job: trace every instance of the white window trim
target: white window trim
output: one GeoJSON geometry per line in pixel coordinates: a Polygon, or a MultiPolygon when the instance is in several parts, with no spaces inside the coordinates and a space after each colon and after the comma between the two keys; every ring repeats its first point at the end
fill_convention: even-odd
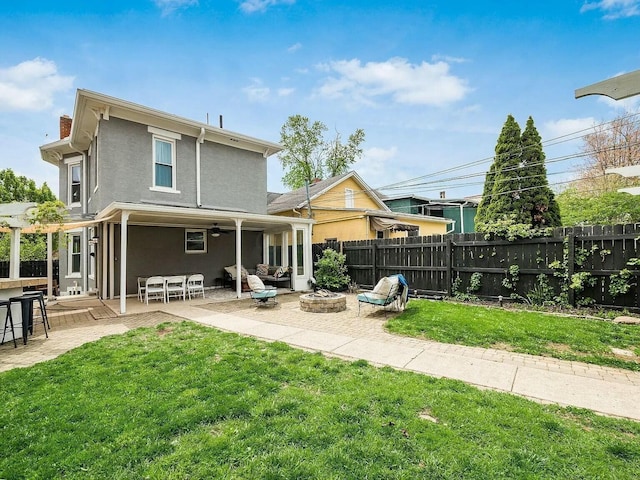
{"type": "Polygon", "coordinates": [[[70,237],[67,247],[67,273],[64,278],[81,278],[82,274],[82,230],[73,230],[68,232],[69,237],[76,236],[80,237],[80,251],[79,253],[81,261],[80,262],[80,272],[72,272],[73,241],[70,237]]]}
{"type": "MultiPolygon", "coordinates": [[[[177,166],[176,143],[176,139],[165,136],[154,134],[152,137],[152,185],[148,190],[166,193],[180,193],[180,191],[176,189],[177,181],[177,166]],[[172,187],[165,187],[156,185],[156,140],[162,141],[171,144],[172,148],[171,154],[172,182],[172,187]]],[[[149,127],[147,128],[151,129],[154,127],[149,127]]]]}
{"type": "Polygon", "coordinates": [[[200,254],[207,253],[207,229],[185,229],[185,254],[200,254]],[[187,246],[187,238],[188,234],[193,232],[198,232],[203,234],[203,250],[189,250],[187,246]]]}
{"type": "Polygon", "coordinates": [[[345,188],[345,208],[355,208],[355,205],[354,190],[349,188],[345,188]]]}
{"type": "Polygon", "coordinates": [[[83,184],[82,183],[82,156],[65,159],[64,163],[67,165],[67,205],[70,207],[78,207],[82,206],[81,201],[77,202],[72,202],[72,170],[74,166],[79,166],[81,170],[80,189],[80,199],[82,199],[83,184]]]}

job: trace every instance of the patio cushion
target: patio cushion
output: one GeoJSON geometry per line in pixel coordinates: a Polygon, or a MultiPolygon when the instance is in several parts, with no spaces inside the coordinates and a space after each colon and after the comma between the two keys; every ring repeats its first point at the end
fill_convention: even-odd
{"type": "MultiPolygon", "coordinates": [[[[235,280],[237,276],[237,272],[236,265],[232,265],[230,266],[224,267],[224,269],[230,276],[232,280],[235,280]]],[[[248,274],[248,273],[244,266],[241,266],[241,278],[244,279],[248,274]]]]}
{"type": "Polygon", "coordinates": [[[283,266],[280,266],[275,272],[273,276],[275,277],[273,278],[278,278],[282,277],[287,273],[287,269],[283,266]]]}
{"type": "Polygon", "coordinates": [[[265,286],[261,279],[258,276],[254,275],[248,275],[247,278],[247,282],[249,286],[250,289],[255,292],[256,291],[261,291],[265,290],[265,286]]]}
{"type": "Polygon", "coordinates": [[[265,276],[269,274],[269,265],[267,264],[257,264],[256,269],[256,275],[260,275],[265,276]]]}

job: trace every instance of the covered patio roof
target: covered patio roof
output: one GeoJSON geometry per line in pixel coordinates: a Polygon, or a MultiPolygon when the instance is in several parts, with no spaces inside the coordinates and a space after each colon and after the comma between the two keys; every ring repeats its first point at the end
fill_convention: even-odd
{"type": "Polygon", "coordinates": [[[185,207],[121,202],[114,202],[95,216],[95,222],[109,221],[119,223],[122,217],[122,212],[128,212],[128,223],[138,225],[146,225],[180,227],[211,228],[214,224],[223,229],[235,229],[237,220],[241,221],[242,229],[270,232],[279,232],[294,225],[310,225],[316,222],[312,219],[288,217],[282,216],[203,208],[198,209],[185,207]]]}
{"type": "MultiPolygon", "coordinates": [[[[277,233],[295,229],[304,230],[305,256],[309,256],[305,263],[311,259],[311,227],[315,220],[300,218],[203,208],[198,208],[137,203],[114,202],[96,215],[95,221],[103,223],[103,233],[106,233],[107,223],[117,223],[121,224],[120,235],[120,313],[126,313],[127,250],[128,225],[179,227],[210,229],[216,227],[237,232],[236,239],[236,265],[242,265],[242,231],[252,230],[268,233],[277,233]]],[[[113,262],[114,252],[103,249],[103,262],[107,262],[107,256],[113,262]]],[[[241,278],[237,275],[236,282],[237,297],[241,295],[241,278]]],[[[296,268],[296,256],[293,260],[294,272],[296,268]]],[[[103,286],[106,282],[106,276],[103,276],[103,286]]]]}

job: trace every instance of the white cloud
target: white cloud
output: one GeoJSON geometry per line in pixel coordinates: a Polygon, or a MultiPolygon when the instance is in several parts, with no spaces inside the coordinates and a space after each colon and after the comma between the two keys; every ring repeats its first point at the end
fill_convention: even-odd
{"type": "Polygon", "coordinates": [[[182,8],[186,8],[192,6],[198,5],[198,0],[154,0],[154,2],[158,8],[160,8],[163,16],[169,15],[175,11],[182,8]]]}
{"type": "Polygon", "coordinates": [[[364,150],[361,158],[354,163],[351,169],[357,171],[360,176],[372,187],[383,184],[389,183],[388,180],[389,163],[395,159],[398,151],[396,145],[389,148],[372,147],[364,150]]]}
{"type": "Polygon", "coordinates": [[[5,69],[0,69],[0,110],[24,110],[41,111],[52,107],[55,93],[68,91],[73,85],[74,77],[59,75],[56,64],[52,61],[38,57],[5,69]]]}
{"type": "Polygon", "coordinates": [[[587,133],[586,130],[592,129],[596,124],[594,117],[584,117],[586,118],[566,119],[561,119],[544,123],[545,140],[562,137],[578,136],[587,133]]]}
{"type": "Polygon", "coordinates": [[[252,84],[242,89],[249,101],[260,102],[266,101],[269,97],[270,93],[270,88],[263,85],[263,83],[260,79],[254,78],[252,80],[252,84]]]}
{"type": "Polygon", "coordinates": [[[369,62],[363,65],[358,59],[337,61],[317,66],[320,70],[332,72],[337,75],[326,79],[317,92],[321,96],[329,98],[339,98],[348,97],[360,103],[371,105],[376,97],[390,96],[395,102],[405,104],[442,106],[462,99],[470,90],[466,81],[449,73],[449,64],[445,62],[411,64],[405,59],[396,57],[383,62],[369,62]]]}
{"type": "Polygon", "coordinates": [[[280,88],[278,91],[278,96],[283,97],[291,95],[296,90],[293,88],[280,88]]]}
{"type": "Polygon", "coordinates": [[[298,42],[299,43],[296,43],[287,48],[287,50],[289,53],[293,53],[301,49],[302,48],[302,44],[298,42]]]}
{"type": "Polygon", "coordinates": [[[640,15],[640,0],[599,0],[601,1],[589,2],[585,2],[581,8],[581,13],[593,10],[600,10],[604,13],[603,18],[610,20],[621,18],[626,18],[640,15]]]}
{"type": "Polygon", "coordinates": [[[598,97],[598,101],[605,104],[611,108],[615,110],[630,111],[634,111],[640,108],[640,97],[636,96],[623,99],[619,100],[615,100],[609,97],[600,95],[598,97]]]}
{"type": "Polygon", "coordinates": [[[462,57],[456,57],[438,54],[436,54],[432,56],[432,62],[443,61],[449,63],[465,63],[469,61],[469,60],[462,57]]]}
{"type": "Polygon", "coordinates": [[[262,12],[266,11],[268,8],[282,4],[289,5],[295,3],[295,0],[245,0],[240,2],[240,8],[243,12],[247,13],[262,12]]]}

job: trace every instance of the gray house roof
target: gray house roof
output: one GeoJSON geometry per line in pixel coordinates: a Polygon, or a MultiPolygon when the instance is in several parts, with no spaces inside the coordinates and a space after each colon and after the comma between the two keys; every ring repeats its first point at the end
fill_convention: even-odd
{"type": "Polygon", "coordinates": [[[57,166],[62,155],[76,151],[87,149],[92,139],[100,116],[107,119],[111,116],[132,121],[198,138],[202,135],[203,139],[217,143],[231,146],[245,150],[261,153],[266,158],[282,150],[281,145],[185,118],[107,95],[83,89],[77,90],[70,137],[41,146],[41,156],[44,160],[57,166]]]}

